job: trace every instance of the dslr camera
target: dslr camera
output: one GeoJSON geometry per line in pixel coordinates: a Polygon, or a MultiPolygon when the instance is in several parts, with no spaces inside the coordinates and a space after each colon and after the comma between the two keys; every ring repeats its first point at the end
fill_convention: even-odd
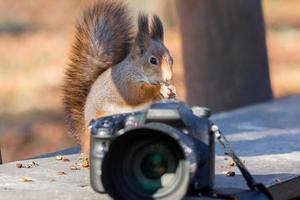
{"type": "Polygon", "coordinates": [[[91,131],[90,172],[91,185],[94,190],[101,193],[107,193],[115,199],[146,200],[150,199],[165,200],[171,200],[180,199],[187,194],[192,194],[201,191],[211,191],[214,179],[215,143],[214,136],[211,132],[212,122],[209,120],[210,112],[209,108],[199,107],[189,107],[184,103],[173,100],[166,100],[154,103],[147,109],[136,112],[109,116],[92,121],[90,125],[91,131]]]}

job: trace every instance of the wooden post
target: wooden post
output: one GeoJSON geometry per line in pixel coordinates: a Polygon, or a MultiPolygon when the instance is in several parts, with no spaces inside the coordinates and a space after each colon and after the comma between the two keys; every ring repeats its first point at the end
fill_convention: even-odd
{"type": "Polygon", "coordinates": [[[187,91],[187,100],[189,104],[207,106],[216,111],[230,109],[242,106],[272,99],[272,92],[270,84],[267,53],[265,41],[265,31],[261,4],[260,0],[243,1],[237,0],[178,0],[176,1],[182,40],[182,45],[183,59],[185,67],[185,76],[187,91]]]}

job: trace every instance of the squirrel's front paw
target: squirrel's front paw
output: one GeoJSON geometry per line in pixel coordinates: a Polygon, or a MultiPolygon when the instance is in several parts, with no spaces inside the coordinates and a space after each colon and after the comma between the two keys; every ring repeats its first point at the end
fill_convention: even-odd
{"type": "Polygon", "coordinates": [[[176,90],[175,86],[167,83],[162,83],[161,86],[160,93],[161,99],[169,99],[176,98],[176,90]]]}

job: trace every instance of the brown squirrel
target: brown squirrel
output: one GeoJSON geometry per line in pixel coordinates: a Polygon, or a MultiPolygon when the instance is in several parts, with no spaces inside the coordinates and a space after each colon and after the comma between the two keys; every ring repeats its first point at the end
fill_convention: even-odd
{"type": "Polygon", "coordinates": [[[82,149],[86,156],[89,154],[89,131],[88,126],[91,120],[108,115],[126,112],[130,112],[145,108],[154,101],[163,98],[169,98],[175,96],[175,87],[167,83],[172,77],[172,68],[173,60],[163,42],[164,32],[162,23],[160,19],[157,15],[153,16],[151,25],[149,28],[148,17],[143,14],[139,14],[137,32],[134,27],[126,4],[120,1],[104,0],[106,1],[99,1],[85,12],[83,18],[76,26],[77,30],[74,45],[73,43],[69,67],[66,69],[63,89],[64,95],[64,105],[71,134],[81,143],[82,149]]]}

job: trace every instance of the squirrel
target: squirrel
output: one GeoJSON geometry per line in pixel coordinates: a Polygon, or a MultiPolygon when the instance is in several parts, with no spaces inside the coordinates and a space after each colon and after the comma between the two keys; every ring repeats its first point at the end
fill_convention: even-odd
{"type": "Polygon", "coordinates": [[[75,40],[72,46],[69,66],[66,68],[63,86],[63,101],[70,133],[80,144],[84,155],[88,157],[89,152],[90,136],[88,127],[91,120],[109,115],[135,111],[146,108],[154,101],[165,98],[173,98],[176,94],[176,90],[174,86],[169,83],[173,74],[172,70],[173,60],[168,50],[164,44],[164,31],[162,23],[160,19],[157,15],[153,15],[150,26],[148,16],[144,14],[139,14],[138,19],[137,29],[134,27],[127,4],[122,1],[105,0],[103,1],[98,1],[91,7],[84,12],[82,20],[77,23],[76,28],[75,40]]]}

